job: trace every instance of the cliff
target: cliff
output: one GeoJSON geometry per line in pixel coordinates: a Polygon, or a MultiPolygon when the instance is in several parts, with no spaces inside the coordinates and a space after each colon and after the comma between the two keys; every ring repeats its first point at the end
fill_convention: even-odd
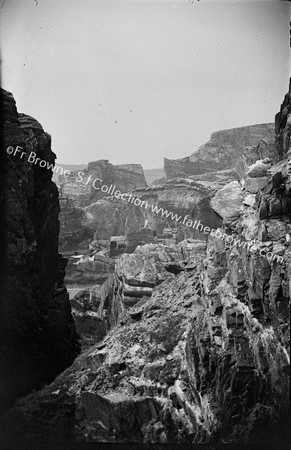
{"type": "MultiPolygon", "coordinates": [[[[211,194],[208,207],[215,209],[221,224],[220,235],[212,235],[207,242],[185,240],[176,245],[151,243],[138,248],[131,254],[124,254],[118,260],[115,270],[100,288],[91,308],[99,327],[94,345],[81,354],[72,365],[49,386],[18,401],[2,420],[2,427],[10,430],[10,440],[16,434],[19,439],[34,438],[94,442],[204,444],[251,443],[278,448],[286,441],[289,403],[290,345],[290,321],[291,229],[290,150],[276,147],[283,158],[279,161],[278,152],[263,160],[242,168],[239,181],[233,180],[211,194]],[[232,244],[237,239],[250,245],[232,244]]],[[[276,134],[278,146],[287,141],[289,112],[285,121],[284,114],[277,118],[276,134]]],[[[78,298],[75,307],[80,312],[83,308],[91,315],[87,300],[78,298]]],[[[91,319],[87,327],[85,320],[80,325],[91,338],[91,319]]],[[[188,198],[182,194],[181,201],[186,208],[188,198]]]]}
{"type": "MultiPolygon", "coordinates": [[[[59,376],[50,386],[19,401],[3,420],[7,428],[20,437],[34,439],[39,435],[46,441],[53,434],[55,440],[66,439],[90,442],[155,443],[206,443],[213,442],[228,443],[241,442],[274,443],[274,449],[282,437],[282,429],[278,427],[278,418],[288,411],[288,356],[286,339],[281,339],[275,317],[259,315],[256,308],[250,307],[256,297],[252,290],[242,290],[242,280],[237,276],[243,266],[224,249],[219,239],[210,243],[205,256],[205,243],[180,243],[180,248],[160,246],[154,254],[148,245],[131,255],[123,255],[116,271],[102,287],[96,307],[99,324],[95,321],[97,342],[107,329],[107,335],[77,358],[72,367],[59,376]],[[174,275],[168,263],[177,269],[174,275]]],[[[260,271],[254,270],[252,279],[253,285],[261,279],[260,271]]]]}
{"type": "Polygon", "coordinates": [[[66,261],[58,254],[59,212],[58,190],[52,180],[52,171],[29,162],[27,157],[32,151],[41,159],[53,164],[55,156],[51,149],[51,139],[36,120],[29,116],[18,113],[12,94],[2,90],[5,157],[4,164],[1,168],[1,177],[3,177],[5,205],[6,257],[2,262],[6,267],[6,280],[1,289],[1,354],[0,358],[1,400],[1,409],[6,410],[16,398],[40,387],[43,383],[52,381],[55,376],[71,364],[78,353],[74,323],[71,315],[69,299],[63,281],[65,273],[66,261]]]}
{"type": "Polygon", "coordinates": [[[98,160],[88,164],[87,168],[82,171],[71,172],[69,177],[59,176],[61,196],[74,199],[75,205],[84,207],[89,205],[106,196],[106,191],[101,191],[102,184],[109,187],[114,186],[122,193],[129,192],[138,187],[143,187],[147,185],[142,166],[139,164],[131,164],[113,165],[107,160],[98,160]]]}
{"type": "Polygon", "coordinates": [[[281,159],[285,155],[286,155],[290,148],[291,121],[290,113],[291,111],[291,80],[290,78],[289,90],[285,97],[283,102],[280,108],[280,111],[276,114],[275,119],[276,146],[278,153],[281,159]]]}
{"type": "Polygon", "coordinates": [[[263,124],[248,126],[215,132],[211,136],[210,141],[203,145],[189,157],[173,160],[164,158],[164,170],[167,178],[172,178],[181,175],[199,175],[234,168],[238,160],[244,155],[249,163],[257,159],[261,159],[275,155],[274,124],[263,124]]]}

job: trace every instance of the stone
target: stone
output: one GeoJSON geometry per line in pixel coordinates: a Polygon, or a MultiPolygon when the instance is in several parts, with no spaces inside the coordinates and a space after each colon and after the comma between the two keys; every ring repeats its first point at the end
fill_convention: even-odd
{"type": "Polygon", "coordinates": [[[243,203],[244,205],[253,207],[255,204],[256,200],[255,195],[252,195],[250,194],[248,195],[244,198],[243,203]]]}
{"type": "Polygon", "coordinates": [[[82,171],[71,172],[69,177],[61,176],[59,178],[61,197],[74,199],[76,206],[83,207],[87,206],[107,196],[114,195],[118,191],[122,193],[132,192],[135,188],[147,186],[142,166],[139,164],[129,164],[113,165],[107,160],[98,160],[88,164],[87,168],[82,171]]]}
{"type": "Polygon", "coordinates": [[[263,160],[257,160],[256,163],[250,166],[247,171],[246,174],[249,178],[259,178],[266,177],[267,173],[271,166],[271,164],[267,164],[262,161],[263,160]]]}
{"type": "MultiPolygon", "coordinates": [[[[289,411],[289,310],[291,279],[290,250],[285,242],[269,240],[268,233],[280,237],[288,222],[286,215],[269,219],[269,214],[275,211],[277,199],[288,208],[284,160],[266,172],[267,183],[257,195],[258,201],[250,207],[241,204],[246,195],[242,181],[248,165],[276,150],[268,140],[274,125],[263,124],[215,133],[211,141],[187,160],[168,165],[167,177],[173,173],[175,177],[153,186],[136,190],[141,196],[170,211],[175,208],[178,215],[186,205],[192,218],[201,212],[209,219],[218,215],[211,208],[210,199],[216,197],[221,232],[243,240],[265,238],[264,247],[271,251],[276,245],[285,246],[286,262],[270,261],[256,253],[249,252],[247,246],[230,246],[222,239],[212,236],[202,242],[175,230],[166,221],[145,213],[143,227],[157,231],[157,241],[136,247],[133,253],[117,257],[114,271],[101,286],[98,314],[107,329],[102,343],[97,343],[80,355],[74,363],[50,385],[19,400],[2,420],[2,429],[21,441],[27,436],[46,439],[57,436],[63,441],[68,434],[79,442],[158,443],[200,444],[219,443],[274,443],[276,447],[283,430],[282,421],[289,411]],[[180,178],[174,174],[177,168],[200,171],[195,180],[185,173],[180,178]],[[221,192],[224,184],[235,205],[228,205],[221,192]],[[226,163],[230,166],[238,164],[236,169],[220,172],[217,168],[226,163]],[[208,173],[210,162],[217,172],[208,173]],[[235,170],[240,181],[233,184],[235,170]]],[[[291,101],[288,95],[276,123],[278,143],[288,136],[286,109],[291,101]]],[[[281,146],[271,161],[276,161],[286,150],[281,146]]],[[[94,208],[91,204],[86,210],[88,219],[94,208]]],[[[112,236],[128,234],[112,232],[112,236]]]]}
{"type": "Polygon", "coordinates": [[[218,191],[212,199],[211,204],[212,208],[223,218],[229,217],[238,212],[242,206],[245,195],[241,188],[240,184],[236,181],[233,181],[218,191]]]}
{"type": "Polygon", "coordinates": [[[259,192],[260,192],[261,189],[267,185],[267,177],[256,178],[252,177],[246,176],[245,181],[245,185],[244,183],[245,190],[251,194],[255,194],[259,192]]]}
{"type": "Polygon", "coordinates": [[[21,396],[50,382],[73,362],[79,351],[75,327],[71,313],[69,297],[63,282],[67,260],[58,253],[58,242],[59,226],[58,215],[60,210],[57,187],[52,181],[52,170],[27,161],[32,152],[42,160],[54,165],[56,156],[51,149],[51,137],[33,117],[18,113],[14,99],[11,93],[1,90],[4,139],[5,148],[15,149],[12,154],[6,151],[2,167],[1,199],[5,198],[5,236],[6,248],[1,247],[1,264],[4,278],[1,284],[2,307],[0,316],[1,340],[0,371],[1,384],[0,401],[0,412],[2,413],[13,404],[17,397],[21,396]]]}
{"type": "Polygon", "coordinates": [[[98,253],[94,255],[90,256],[81,256],[77,261],[73,256],[68,258],[68,264],[65,281],[69,284],[97,284],[101,284],[107,279],[108,275],[114,271],[114,259],[108,257],[98,253]]]}
{"type": "Polygon", "coordinates": [[[71,300],[72,313],[76,327],[77,332],[84,344],[91,345],[102,340],[106,333],[106,326],[101,315],[99,314],[99,310],[101,298],[100,291],[100,286],[97,285],[90,288],[79,291],[71,300]]]}
{"type": "MultiPolygon", "coordinates": [[[[274,145],[274,124],[262,124],[237,128],[216,132],[211,135],[210,141],[203,145],[189,157],[174,160],[164,159],[164,168],[167,178],[171,178],[185,174],[190,175],[197,175],[219,171],[234,168],[246,147],[251,148],[250,155],[256,154],[257,160],[262,157],[269,156],[268,147],[273,151],[274,145]],[[264,138],[264,143],[261,142],[264,138]],[[259,149],[256,148],[260,145],[259,149]]],[[[247,160],[253,161],[246,152],[247,160]]]]}

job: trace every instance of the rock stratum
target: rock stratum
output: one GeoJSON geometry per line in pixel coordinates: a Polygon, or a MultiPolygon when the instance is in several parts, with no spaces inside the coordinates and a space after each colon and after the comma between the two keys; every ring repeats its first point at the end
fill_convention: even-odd
{"type": "Polygon", "coordinates": [[[236,128],[214,132],[211,136],[210,141],[200,147],[191,156],[173,160],[164,158],[164,170],[167,178],[172,178],[186,174],[191,175],[199,175],[233,168],[236,166],[238,159],[245,155],[246,159],[250,162],[275,155],[275,147],[274,124],[270,123],[268,124],[261,124],[236,128]]]}
{"type": "MultiPolygon", "coordinates": [[[[289,417],[290,340],[291,210],[291,153],[289,149],[291,104],[289,91],[276,118],[275,135],[269,143],[271,125],[247,127],[253,136],[248,138],[243,130],[244,154],[235,167],[194,175],[186,174],[150,187],[137,189],[143,198],[156,196],[156,202],[167,201],[171,208],[194,208],[207,202],[206,209],[219,221],[220,233],[229,239],[219,239],[217,235],[209,236],[207,241],[183,235],[176,242],[163,240],[139,245],[129,253],[124,253],[116,259],[114,270],[103,284],[75,297],[73,305],[80,335],[92,343],[52,384],[17,401],[1,420],[1,428],[6,430],[5,441],[22,440],[68,441],[74,442],[212,444],[254,443],[277,448],[285,441],[289,417]],[[174,200],[167,194],[175,189],[175,184],[183,186],[174,200]],[[256,243],[249,245],[231,245],[234,239],[256,243]]],[[[101,199],[88,207],[94,208],[101,199]]]]}
{"type": "Polygon", "coordinates": [[[138,187],[143,187],[147,185],[142,166],[139,164],[129,164],[113,165],[107,160],[97,160],[89,163],[86,169],[79,171],[72,171],[67,178],[64,174],[59,176],[60,190],[62,197],[68,197],[75,200],[75,205],[83,207],[91,204],[104,197],[104,193],[100,191],[103,185],[110,187],[114,186],[123,193],[131,191],[138,187]]]}
{"type": "MultiPolygon", "coordinates": [[[[221,218],[210,205],[210,201],[217,191],[230,182],[243,180],[248,166],[259,160],[269,159],[275,164],[278,160],[278,153],[275,148],[274,124],[260,124],[213,133],[209,142],[202,146],[189,157],[172,161],[165,159],[164,170],[166,178],[157,180],[147,187],[142,178],[134,178],[132,183],[127,183],[127,170],[133,170],[130,164],[125,171],[126,165],[122,166],[124,171],[119,178],[113,175],[116,167],[106,161],[89,162],[87,173],[82,176],[84,184],[89,179],[87,186],[77,181],[77,173],[73,174],[74,183],[64,177],[64,183],[61,189],[64,196],[64,205],[61,209],[61,223],[60,248],[65,252],[82,251],[88,246],[88,240],[110,240],[111,236],[125,236],[131,240],[132,233],[146,228],[161,236],[164,229],[173,229],[179,240],[189,238],[207,239],[200,230],[186,227],[183,223],[183,218],[187,215],[192,221],[199,220],[211,228],[221,226],[221,218]],[[106,181],[107,186],[115,186],[121,192],[131,193],[147,204],[147,209],[118,199],[99,190],[94,192],[91,181],[97,177],[106,181]],[[65,207],[65,202],[73,200],[72,208],[65,207]],[[177,216],[181,217],[181,221],[175,221],[177,216]],[[76,222],[75,217],[83,218],[76,222]]],[[[258,178],[247,180],[254,192],[264,181],[258,178]]],[[[127,247],[131,251],[142,242],[136,239],[127,247]]]]}
{"type": "Polygon", "coordinates": [[[53,380],[57,375],[72,363],[78,353],[75,328],[71,313],[69,298],[63,282],[65,274],[66,260],[58,254],[59,214],[58,188],[51,180],[53,172],[28,162],[27,155],[34,151],[40,158],[52,163],[56,160],[51,148],[51,137],[33,117],[18,113],[12,93],[1,90],[3,108],[4,148],[5,154],[1,174],[4,187],[3,197],[5,202],[5,220],[4,224],[6,243],[6,255],[2,255],[2,265],[7,273],[1,289],[1,311],[0,318],[1,340],[0,373],[1,384],[0,399],[1,411],[7,409],[16,398],[29,392],[33,389],[53,380]],[[14,153],[18,145],[18,151],[14,153]]]}

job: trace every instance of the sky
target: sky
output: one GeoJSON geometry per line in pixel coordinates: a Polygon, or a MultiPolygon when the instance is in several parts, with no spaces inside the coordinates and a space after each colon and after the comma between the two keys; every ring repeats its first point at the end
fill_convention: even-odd
{"type": "Polygon", "coordinates": [[[13,93],[19,111],[35,117],[52,137],[52,149],[57,155],[57,163],[80,164],[100,159],[107,159],[114,164],[141,163],[145,169],[162,167],[164,157],[173,159],[188,156],[209,139],[212,131],[260,123],[272,122],[288,89],[289,69],[289,34],[290,6],[288,1],[234,1],[228,2],[200,0],[111,1],[97,0],[0,0],[0,19],[1,83],[3,88],[13,93]]]}

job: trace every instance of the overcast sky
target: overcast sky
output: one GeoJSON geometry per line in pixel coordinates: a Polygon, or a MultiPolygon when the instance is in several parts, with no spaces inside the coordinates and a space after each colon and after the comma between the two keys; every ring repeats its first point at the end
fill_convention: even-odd
{"type": "Polygon", "coordinates": [[[126,163],[140,163],[146,168],[163,167],[163,157],[177,158],[189,155],[209,138],[213,131],[246,125],[273,121],[288,87],[289,67],[289,2],[276,1],[216,2],[190,0],[170,1],[36,0],[0,0],[2,72],[2,87],[13,93],[19,110],[35,117],[52,136],[53,150],[58,156],[58,163],[76,164],[104,158],[115,164],[126,163]]]}

